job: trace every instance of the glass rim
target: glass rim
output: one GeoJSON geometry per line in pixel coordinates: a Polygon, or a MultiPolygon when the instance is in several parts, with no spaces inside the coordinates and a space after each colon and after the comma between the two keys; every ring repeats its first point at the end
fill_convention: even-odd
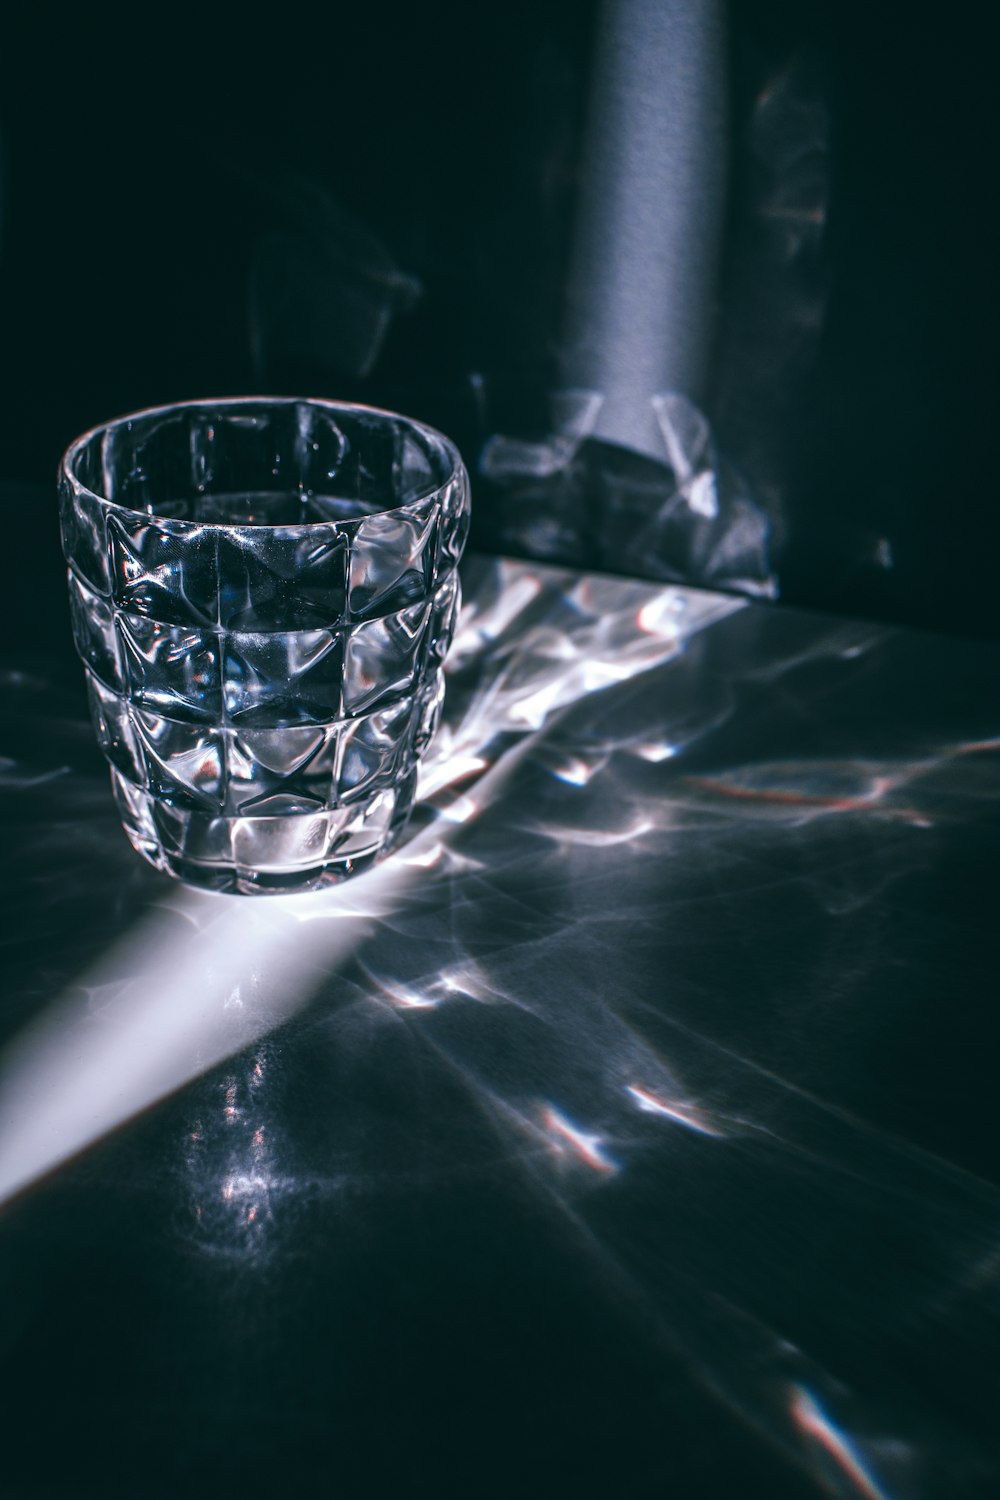
{"type": "Polygon", "coordinates": [[[256,530],[269,532],[314,534],[323,530],[351,528],[371,516],[408,515],[457,481],[468,485],[465,464],[455,443],[433,426],[403,413],[363,403],[308,396],[244,395],[221,397],[207,397],[163,403],[131,411],[88,428],[69,444],[59,462],[57,478],[71,487],[75,497],[86,496],[107,511],[181,528],[202,531],[256,530]],[[285,523],[200,521],[155,509],[139,510],[110,499],[83,483],[74,467],[87,444],[109,432],[141,420],[208,409],[277,408],[299,405],[318,408],[334,413],[357,414],[388,420],[410,429],[440,447],[450,466],[444,479],[429,485],[402,503],[377,507],[356,517],[340,519],[330,518],[285,523]]]}

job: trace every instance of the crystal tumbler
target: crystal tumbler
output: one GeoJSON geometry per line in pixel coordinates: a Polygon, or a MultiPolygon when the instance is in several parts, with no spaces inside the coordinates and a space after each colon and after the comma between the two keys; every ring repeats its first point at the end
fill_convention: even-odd
{"type": "Polygon", "coordinates": [[[314,888],[359,872],[396,843],[411,810],[419,759],[435,731],[443,697],[442,669],[460,602],[459,563],[469,523],[469,480],[454,445],[434,430],[394,413],[320,400],[257,398],[206,401],[142,411],[85,433],[66,452],[60,468],[60,508],[75,644],[85,666],[94,722],[128,838],[154,866],[199,887],[245,894],[314,888]]]}

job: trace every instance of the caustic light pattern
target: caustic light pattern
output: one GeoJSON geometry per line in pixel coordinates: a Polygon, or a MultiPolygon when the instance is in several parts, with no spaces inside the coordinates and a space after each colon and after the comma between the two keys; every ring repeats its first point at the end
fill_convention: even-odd
{"type": "MultiPolygon", "coordinates": [[[[1000,1204],[990,1163],[991,1069],[979,974],[977,859],[997,843],[996,710],[981,688],[996,651],[937,637],[752,607],[721,596],[479,559],[466,573],[468,599],[450,656],[446,722],[421,765],[420,809],[407,843],[372,873],[330,891],[257,903],[223,902],[122,879],[109,821],[44,681],[10,673],[11,727],[44,701],[48,735],[32,737],[33,760],[0,763],[0,783],[29,810],[10,818],[7,964],[44,946],[46,959],[0,1073],[0,1199],[8,1199],[157,1101],[179,1101],[137,1127],[132,1159],[147,1174],[150,1120],[160,1130],[157,1176],[180,1185],[179,1254],[231,1259],[250,1288],[309,1275],[308,1316],[332,1288],[356,1306],[357,1285],[330,1273],[330,1245],[364,1217],[366,1254],[385,1202],[390,1265],[398,1265],[398,1203],[413,1202],[437,1258],[437,1202],[466,1208],[470,1182],[506,1216],[510,1170],[531,1256],[555,1245],[560,1273],[578,1256],[587,1295],[620,1311],[666,1397],[655,1459],[667,1494],[686,1438],[667,1410],[688,1376],[731,1414],[780,1458],[773,1491],[885,1500],[975,1500],[994,1493],[999,1466],[982,1371],[995,1352],[1000,1204]],[[77,973],[78,949],[52,945],[70,911],[79,928],[129,933],[36,1019],[30,1009],[77,973]]],[[[222,720],[222,730],[264,755],[269,729],[222,720]]],[[[288,776],[308,777],[311,726],[303,724],[288,776]]],[[[619,1390],[621,1363],[611,1359],[596,1400],[619,1390]]],[[[83,1164],[86,1192],[120,1156],[83,1164]]],[[[621,1427],[626,1490],[638,1471],[621,1427]]]]}

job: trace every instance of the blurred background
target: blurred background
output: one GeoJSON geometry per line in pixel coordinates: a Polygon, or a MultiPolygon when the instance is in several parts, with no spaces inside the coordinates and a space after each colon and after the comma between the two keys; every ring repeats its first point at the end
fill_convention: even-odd
{"type": "Polygon", "coordinates": [[[5,25],[0,92],[0,359],[0,463],[10,546],[29,548],[40,523],[55,535],[52,475],[67,441],[93,423],[145,405],[214,394],[275,393],[335,396],[395,407],[436,424],[459,441],[473,477],[478,547],[660,578],[678,577],[764,597],[978,635],[1000,635],[992,597],[1000,536],[993,458],[996,395],[995,54],[988,8],[960,2],[943,11],[822,0],[595,4],[590,0],[509,0],[502,5],[276,7],[267,19],[165,10],[140,27],[134,14],[21,6],[5,25]]]}

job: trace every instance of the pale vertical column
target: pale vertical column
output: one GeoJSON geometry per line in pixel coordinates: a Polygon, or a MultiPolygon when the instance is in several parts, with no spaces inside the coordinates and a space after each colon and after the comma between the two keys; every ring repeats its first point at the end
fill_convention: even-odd
{"type": "Polygon", "coordinates": [[[716,278],[724,205],[726,145],[726,42],[724,0],[604,0],[598,31],[569,287],[563,380],[566,387],[600,392],[603,398],[592,435],[659,457],[667,457],[650,398],[666,391],[682,392],[697,402],[703,391],[711,345],[716,278]]]}

